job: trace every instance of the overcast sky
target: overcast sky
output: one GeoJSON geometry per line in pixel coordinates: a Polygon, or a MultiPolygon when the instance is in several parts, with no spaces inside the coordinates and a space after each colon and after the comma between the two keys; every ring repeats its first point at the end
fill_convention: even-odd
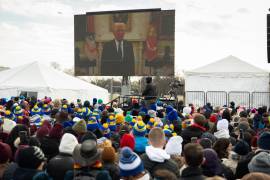
{"type": "Polygon", "coordinates": [[[75,0],[51,0],[0,0],[0,65],[12,67],[34,61],[39,61],[49,65],[51,61],[56,61],[64,68],[69,68],[73,66],[74,62],[73,47],[74,36],[73,15],[93,11],[151,8],[176,9],[176,71],[193,69],[215,61],[225,57],[229,55],[233,55],[256,66],[270,70],[270,65],[267,64],[266,33],[266,15],[270,6],[270,0],[75,0]]]}

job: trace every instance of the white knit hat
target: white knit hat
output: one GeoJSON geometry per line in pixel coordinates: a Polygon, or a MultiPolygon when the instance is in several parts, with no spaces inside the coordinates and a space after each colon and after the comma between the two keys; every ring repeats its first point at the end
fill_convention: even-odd
{"type": "Polygon", "coordinates": [[[75,147],[78,143],[77,138],[73,135],[69,133],[65,133],[62,138],[60,144],[59,148],[59,152],[64,153],[66,153],[72,155],[73,153],[73,151],[75,147]]]}
{"type": "Polygon", "coordinates": [[[184,107],[183,110],[183,114],[186,115],[191,113],[191,107],[184,107]]]}
{"type": "Polygon", "coordinates": [[[6,118],[4,119],[3,128],[3,132],[8,133],[10,133],[12,129],[16,126],[16,122],[15,122],[12,120],[6,118]]]}
{"type": "Polygon", "coordinates": [[[228,130],[229,126],[229,123],[227,119],[221,119],[223,120],[219,120],[217,123],[217,128],[218,132],[220,130],[228,130]]]}
{"type": "Polygon", "coordinates": [[[182,144],[183,140],[181,136],[174,136],[170,138],[166,145],[165,150],[169,155],[181,155],[182,151],[182,144]]]}

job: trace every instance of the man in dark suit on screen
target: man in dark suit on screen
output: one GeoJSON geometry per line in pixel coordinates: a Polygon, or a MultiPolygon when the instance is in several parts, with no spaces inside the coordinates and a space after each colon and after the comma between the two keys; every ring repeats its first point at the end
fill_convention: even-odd
{"type": "Polygon", "coordinates": [[[115,38],[112,40],[108,42],[104,43],[103,48],[101,59],[101,75],[110,76],[130,76],[135,74],[134,59],[134,55],[132,43],[125,40],[124,39],[126,25],[122,22],[117,22],[113,24],[113,33],[115,38]]]}

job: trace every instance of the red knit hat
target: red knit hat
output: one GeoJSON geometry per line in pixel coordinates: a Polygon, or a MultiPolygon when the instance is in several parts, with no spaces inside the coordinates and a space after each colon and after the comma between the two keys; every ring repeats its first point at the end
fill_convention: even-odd
{"type": "Polygon", "coordinates": [[[52,127],[52,126],[50,122],[48,120],[44,120],[42,124],[42,126],[46,126],[50,131],[52,127]]]}
{"type": "Polygon", "coordinates": [[[10,146],[8,144],[0,142],[0,164],[4,164],[5,163],[12,158],[12,152],[10,146]]]}
{"type": "Polygon", "coordinates": [[[135,147],[135,140],[133,136],[129,134],[125,134],[125,136],[124,134],[120,141],[120,146],[121,148],[126,147],[130,147],[133,151],[135,147]]]}
{"type": "Polygon", "coordinates": [[[63,134],[63,126],[60,124],[58,123],[57,122],[51,130],[49,134],[49,137],[58,139],[62,139],[61,138],[63,134]]]}
{"type": "Polygon", "coordinates": [[[210,121],[211,122],[216,123],[217,122],[217,118],[216,114],[212,114],[209,119],[210,121]]]}
{"type": "Polygon", "coordinates": [[[37,131],[36,136],[39,138],[41,138],[45,136],[49,135],[50,130],[49,129],[47,126],[44,126],[40,127],[37,131]]]}

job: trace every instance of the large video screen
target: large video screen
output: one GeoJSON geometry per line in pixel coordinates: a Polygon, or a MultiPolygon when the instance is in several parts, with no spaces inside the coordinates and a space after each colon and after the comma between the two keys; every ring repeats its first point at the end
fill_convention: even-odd
{"type": "Polygon", "coordinates": [[[88,13],[74,16],[74,34],[75,75],[78,76],[174,76],[175,26],[175,10],[170,10],[150,9],[148,10],[117,11],[88,13]]]}

